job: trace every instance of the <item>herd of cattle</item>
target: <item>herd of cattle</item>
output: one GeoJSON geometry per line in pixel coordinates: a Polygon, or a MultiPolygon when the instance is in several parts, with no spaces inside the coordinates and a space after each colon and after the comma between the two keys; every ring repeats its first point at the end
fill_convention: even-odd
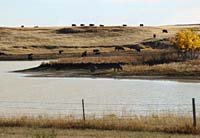
{"type": "MultiPolygon", "coordinates": [[[[105,65],[108,66],[114,69],[114,71],[122,71],[123,69],[123,67],[118,63],[110,65],[105,65]]],[[[141,51],[143,48],[138,45],[133,45],[128,47],[129,49],[134,50],[137,52],[141,52],[141,51]]],[[[98,67],[99,65],[92,64],[88,69],[91,71],[89,72],[94,72],[100,67],[98,67]]],[[[116,52],[119,51],[125,51],[125,48],[122,46],[115,46],[114,49],[116,52]]],[[[94,55],[101,55],[101,51],[98,49],[94,49],[93,51],[94,55]]],[[[81,57],[87,57],[88,55],[88,51],[83,51],[85,52],[81,53],[81,57]]],[[[32,54],[28,54],[28,58],[29,60],[33,60],[33,54],[31,53],[32,54]]],[[[162,33],[168,33],[168,30],[163,28],[162,33]]],[[[64,50],[59,50],[58,54],[60,54],[60,55],[64,53],[64,50]]],[[[94,24],[89,24],[90,27],[94,27],[96,25],[94,24]]],[[[87,26],[84,24],[80,24],[80,28],[81,27],[87,26]]],[[[72,27],[76,27],[78,25],[76,24],[72,24],[72,27]]],[[[153,34],[153,38],[157,38],[157,35],[155,34],[153,34]]],[[[124,27],[125,27],[129,26],[126,24],[121,25],[124,27]]],[[[104,27],[104,25],[102,24],[100,24],[99,27],[104,27]]],[[[144,27],[144,24],[141,24],[138,26],[143,27],[144,27]]],[[[39,26],[34,26],[34,28],[39,28],[39,26]]],[[[26,26],[22,25],[21,28],[23,28],[26,26]]]]}

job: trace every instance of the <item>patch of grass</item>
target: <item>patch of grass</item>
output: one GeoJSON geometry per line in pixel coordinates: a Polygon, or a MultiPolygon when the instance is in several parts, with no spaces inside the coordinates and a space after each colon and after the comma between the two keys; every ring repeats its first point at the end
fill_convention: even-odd
{"type": "Polygon", "coordinates": [[[56,138],[57,136],[56,132],[54,131],[56,130],[53,130],[49,131],[37,131],[33,133],[31,133],[31,138],[56,138]]]}
{"type": "MultiPolygon", "coordinates": [[[[111,115],[106,115],[101,118],[95,118],[95,116],[87,116],[85,123],[82,119],[78,119],[72,116],[61,117],[57,118],[52,118],[45,116],[46,117],[39,116],[41,117],[29,117],[25,116],[21,117],[4,118],[0,118],[0,126],[3,127],[16,127],[43,128],[66,129],[84,129],[107,130],[114,130],[135,131],[139,131],[160,132],[173,133],[196,134],[200,134],[200,126],[196,127],[198,128],[193,128],[192,123],[192,118],[186,115],[187,116],[178,116],[170,114],[162,115],[140,116],[135,116],[131,117],[121,118],[113,114],[111,115]]],[[[57,134],[52,132],[50,135],[54,136],[57,134]]],[[[35,134],[38,135],[43,135],[43,133],[39,133],[41,134],[35,134]]],[[[50,134],[44,134],[45,136],[50,134]]],[[[198,121],[200,121],[199,118],[198,121]]]]}

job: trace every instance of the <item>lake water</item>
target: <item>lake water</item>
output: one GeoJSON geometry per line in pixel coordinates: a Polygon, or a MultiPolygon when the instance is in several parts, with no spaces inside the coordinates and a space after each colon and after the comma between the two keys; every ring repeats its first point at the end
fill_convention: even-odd
{"type": "Polygon", "coordinates": [[[79,78],[41,78],[27,77],[23,74],[9,73],[11,71],[38,66],[42,61],[20,62],[0,62],[0,111],[1,115],[8,115],[6,114],[15,115],[20,114],[37,115],[41,114],[58,115],[67,115],[72,114],[81,115],[82,108],[81,100],[84,99],[85,103],[86,113],[99,115],[101,113],[105,114],[107,113],[115,113],[120,115],[127,114],[144,114],[155,113],[164,111],[182,114],[183,113],[191,113],[192,108],[191,103],[192,98],[196,98],[196,103],[200,102],[200,83],[188,83],[182,82],[161,80],[157,81],[151,80],[135,80],[101,79],[79,78]]]}

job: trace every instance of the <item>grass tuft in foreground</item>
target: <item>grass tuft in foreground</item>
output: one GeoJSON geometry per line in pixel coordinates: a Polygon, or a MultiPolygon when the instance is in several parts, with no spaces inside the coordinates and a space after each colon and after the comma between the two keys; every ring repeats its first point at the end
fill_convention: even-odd
{"type": "Polygon", "coordinates": [[[162,115],[158,116],[156,115],[146,116],[148,117],[137,116],[129,118],[130,117],[124,118],[120,118],[113,114],[114,115],[107,115],[101,118],[89,117],[86,118],[86,122],[81,119],[76,119],[76,118],[72,116],[68,117],[69,116],[63,117],[54,118],[48,117],[25,117],[27,116],[20,117],[10,117],[12,118],[6,117],[1,117],[0,120],[0,127],[18,127],[39,128],[44,128],[65,129],[86,129],[107,130],[112,130],[133,131],[140,131],[145,132],[143,131],[154,132],[179,133],[184,134],[200,134],[200,127],[199,125],[196,129],[192,125],[192,118],[188,116],[189,117],[186,116],[182,117],[174,115],[162,115]]]}

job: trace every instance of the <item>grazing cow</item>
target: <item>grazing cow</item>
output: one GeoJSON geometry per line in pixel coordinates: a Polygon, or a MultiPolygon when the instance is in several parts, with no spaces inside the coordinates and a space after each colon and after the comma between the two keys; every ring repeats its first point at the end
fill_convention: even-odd
{"type": "Polygon", "coordinates": [[[124,51],[126,50],[124,48],[120,46],[116,46],[115,49],[115,51],[121,51],[119,50],[124,51]]]}
{"type": "Polygon", "coordinates": [[[80,24],[81,27],[84,27],[86,25],[84,24],[80,24]]]}
{"type": "Polygon", "coordinates": [[[32,54],[28,54],[28,60],[32,60],[33,58],[33,54],[31,53],[32,54]]]}
{"type": "Polygon", "coordinates": [[[101,51],[98,49],[94,49],[93,51],[94,53],[99,52],[101,51]]]}
{"type": "Polygon", "coordinates": [[[94,24],[89,24],[89,26],[93,26],[92,27],[96,25],[94,24]]]}
{"type": "Polygon", "coordinates": [[[26,26],[22,25],[21,24],[21,28],[24,28],[26,26]]]}
{"type": "Polygon", "coordinates": [[[144,24],[140,24],[140,27],[144,27],[144,24]]]}
{"type": "Polygon", "coordinates": [[[139,45],[134,45],[128,48],[138,51],[136,52],[141,52],[141,48],[142,49],[139,45]]]}
{"type": "Polygon", "coordinates": [[[114,64],[113,67],[115,72],[123,71],[123,67],[119,64],[114,64]]]}
{"type": "Polygon", "coordinates": [[[99,49],[94,49],[93,51],[95,55],[100,55],[101,54],[99,49]]]}
{"type": "Polygon", "coordinates": [[[99,25],[100,27],[104,27],[104,25],[99,25]]]}
{"type": "Polygon", "coordinates": [[[127,24],[124,24],[121,26],[126,27],[127,27],[127,24]]]}
{"type": "Polygon", "coordinates": [[[84,51],[81,56],[82,57],[87,57],[87,51],[84,51]]]}
{"type": "Polygon", "coordinates": [[[161,31],[164,33],[168,33],[168,30],[164,29],[161,31]]]}
{"type": "Polygon", "coordinates": [[[92,64],[89,66],[89,68],[90,72],[94,72],[98,69],[96,65],[92,64]]]}
{"type": "Polygon", "coordinates": [[[64,51],[65,50],[59,50],[59,54],[62,54],[64,51]]]}
{"type": "Polygon", "coordinates": [[[72,24],[72,27],[76,27],[76,24],[72,24]]]}
{"type": "Polygon", "coordinates": [[[5,55],[7,55],[3,52],[0,52],[0,56],[5,55]]]}
{"type": "Polygon", "coordinates": [[[141,52],[141,48],[140,47],[136,47],[135,49],[137,52],[141,52]]]}
{"type": "Polygon", "coordinates": [[[157,37],[155,33],[153,36],[153,38],[156,38],[157,37]]]}

